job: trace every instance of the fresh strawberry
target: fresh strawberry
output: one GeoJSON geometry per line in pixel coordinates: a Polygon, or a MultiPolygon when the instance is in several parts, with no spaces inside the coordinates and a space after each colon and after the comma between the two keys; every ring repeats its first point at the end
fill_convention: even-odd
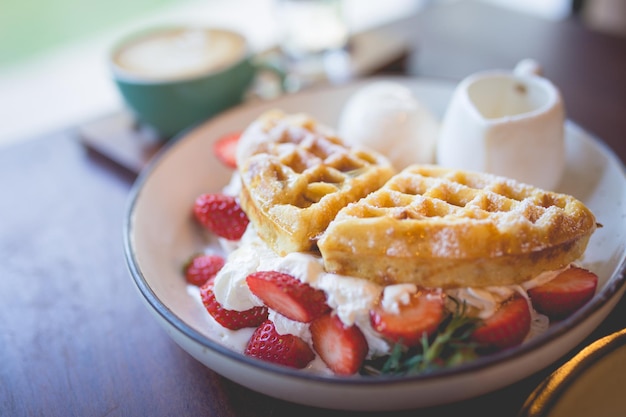
{"type": "Polygon", "coordinates": [[[258,271],[247,276],[246,281],[251,292],[263,301],[265,305],[291,320],[307,323],[322,315],[330,310],[329,306],[326,303],[326,295],[322,290],[318,290],[288,274],[274,271],[258,271]]]}
{"type": "Polygon", "coordinates": [[[200,289],[202,302],[210,315],[220,324],[227,329],[236,330],[249,327],[257,327],[267,319],[268,315],[268,311],[266,307],[256,307],[243,311],[229,310],[224,308],[216,299],[213,291],[214,283],[214,279],[209,279],[200,289]]]}
{"type": "Polygon", "coordinates": [[[399,313],[390,312],[383,309],[382,305],[378,304],[375,308],[370,311],[370,320],[373,328],[382,335],[394,342],[401,343],[408,347],[418,345],[421,341],[423,335],[429,336],[434,333],[437,328],[444,318],[444,300],[442,296],[433,293],[420,291],[412,296],[409,303],[405,305],[400,305],[399,313]]]}
{"type": "Polygon", "coordinates": [[[266,320],[256,329],[248,343],[244,353],[249,356],[270,362],[300,369],[304,367],[315,358],[315,355],[306,342],[297,336],[289,334],[281,335],[277,332],[272,321],[266,320]]]}
{"type": "Polygon", "coordinates": [[[524,340],[530,329],[531,317],[528,302],[525,298],[518,295],[516,295],[502,304],[495,314],[483,321],[474,331],[472,335],[472,340],[482,345],[499,349],[504,349],[518,345],[524,340]]]}
{"type": "Polygon", "coordinates": [[[193,256],[185,265],[184,268],[185,277],[187,282],[192,285],[201,286],[214,277],[224,265],[225,261],[224,258],[218,255],[201,254],[193,256]]]}
{"type": "Polygon", "coordinates": [[[236,240],[240,239],[247,227],[249,220],[234,197],[217,193],[215,194],[202,194],[196,200],[193,207],[193,212],[197,221],[206,228],[221,237],[231,240],[236,240]]]}
{"type": "Polygon", "coordinates": [[[595,293],[598,282],[598,277],[593,273],[585,269],[577,267],[571,267],[562,272],[554,279],[542,285],[533,288],[528,291],[530,298],[535,309],[539,312],[546,315],[550,318],[556,320],[562,319],[570,315],[581,307],[592,298],[595,293]]]}
{"type": "Polygon", "coordinates": [[[341,321],[338,316],[328,313],[314,320],[310,325],[310,329],[314,349],[325,363],[335,374],[342,375],[351,375],[357,372],[360,368],[365,358],[368,351],[368,344],[363,334],[359,328],[353,325],[349,327],[345,326],[341,321]]]}
{"type": "Polygon", "coordinates": [[[217,158],[221,161],[227,166],[231,168],[236,168],[236,153],[237,145],[241,136],[241,132],[233,132],[225,135],[219,138],[214,144],[213,150],[217,158]]]}

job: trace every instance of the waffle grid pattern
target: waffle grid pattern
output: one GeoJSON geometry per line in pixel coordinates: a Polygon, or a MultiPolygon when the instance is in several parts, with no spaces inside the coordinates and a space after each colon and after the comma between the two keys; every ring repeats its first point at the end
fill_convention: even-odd
{"type": "Polygon", "coordinates": [[[280,180],[293,185],[292,193],[293,197],[291,204],[298,208],[307,208],[320,202],[323,197],[350,187],[352,180],[362,175],[367,175],[368,168],[376,163],[375,158],[364,152],[350,152],[349,149],[325,137],[309,134],[295,146],[291,143],[279,143],[268,153],[277,155],[276,166],[282,174],[280,180]]]}
{"type": "Polygon", "coordinates": [[[242,206],[263,238],[277,253],[284,254],[289,252],[314,249],[316,239],[324,230],[340,209],[352,202],[356,201],[382,186],[395,172],[387,160],[379,154],[346,146],[336,137],[326,131],[309,118],[301,115],[291,116],[276,115],[279,119],[266,119],[263,134],[266,138],[240,168],[243,183],[242,206]]]}
{"type": "Polygon", "coordinates": [[[363,200],[362,204],[352,206],[352,215],[363,217],[380,217],[388,215],[398,220],[405,219],[417,220],[431,218],[462,219],[491,220],[502,223],[525,220],[533,224],[549,224],[555,216],[563,215],[574,209],[575,200],[569,196],[545,191],[507,179],[491,175],[448,170],[440,167],[414,166],[391,179],[382,189],[363,200]]]}
{"type": "Polygon", "coordinates": [[[453,170],[435,166],[414,165],[397,174],[378,190],[341,210],[317,242],[327,271],[366,278],[384,285],[391,283],[406,282],[438,287],[508,285],[523,282],[543,271],[559,269],[576,260],[582,255],[589,239],[596,227],[595,218],[588,208],[572,196],[546,191],[508,179],[487,174],[453,170]]]}

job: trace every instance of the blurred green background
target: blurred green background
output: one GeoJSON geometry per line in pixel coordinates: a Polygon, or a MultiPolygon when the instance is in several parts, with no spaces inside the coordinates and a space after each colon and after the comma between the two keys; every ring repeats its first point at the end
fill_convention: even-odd
{"type": "Polygon", "coordinates": [[[0,67],[16,63],[43,52],[51,48],[68,42],[95,35],[117,25],[123,24],[146,13],[153,12],[165,7],[187,2],[189,0],[0,0],[0,67]]]}

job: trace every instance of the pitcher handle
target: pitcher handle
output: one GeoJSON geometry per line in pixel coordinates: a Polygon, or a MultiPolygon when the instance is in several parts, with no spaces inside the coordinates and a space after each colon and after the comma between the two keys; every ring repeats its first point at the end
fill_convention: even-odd
{"type": "Polygon", "coordinates": [[[532,75],[537,76],[542,76],[543,71],[541,65],[536,61],[532,59],[524,59],[519,61],[515,67],[513,71],[515,75],[522,76],[528,76],[532,75]]]}

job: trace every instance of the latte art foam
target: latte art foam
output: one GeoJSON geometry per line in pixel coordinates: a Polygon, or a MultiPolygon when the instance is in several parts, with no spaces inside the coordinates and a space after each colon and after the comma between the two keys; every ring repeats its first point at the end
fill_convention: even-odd
{"type": "Polygon", "coordinates": [[[167,80],[187,78],[207,73],[216,72],[229,67],[240,59],[245,54],[246,48],[245,40],[238,35],[230,32],[216,29],[188,29],[182,28],[151,34],[133,41],[123,47],[114,55],[113,60],[119,70],[131,76],[153,80],[167,80]]]}

